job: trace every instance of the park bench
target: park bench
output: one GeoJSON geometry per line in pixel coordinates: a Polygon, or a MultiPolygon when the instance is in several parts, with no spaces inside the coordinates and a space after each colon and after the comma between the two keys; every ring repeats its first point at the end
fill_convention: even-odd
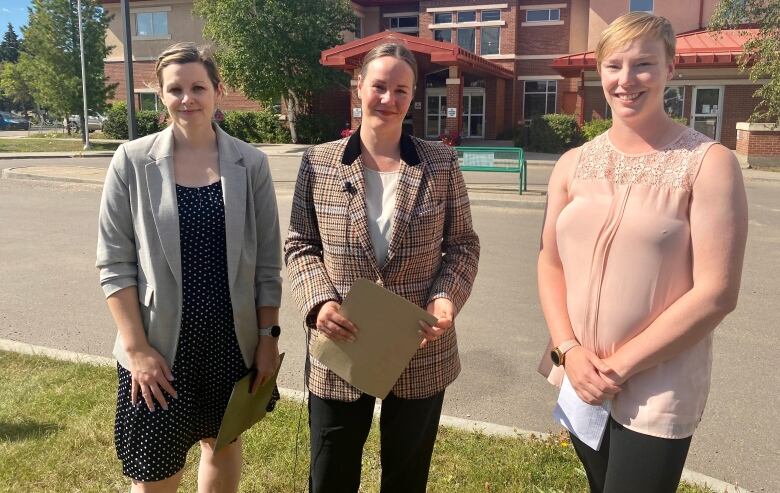
{"type": "Polygon", "coordinates": [[[527,190],[527,167],[523,149],[518,147],[468,147],[460,146],[455,148],[458,154],[461,171],[502,172],[519,173],[518,193],[521,194],[527,190]]]}

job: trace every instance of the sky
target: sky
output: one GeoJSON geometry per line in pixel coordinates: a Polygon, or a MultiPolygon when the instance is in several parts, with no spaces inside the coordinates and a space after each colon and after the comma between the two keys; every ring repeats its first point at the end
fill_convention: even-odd
{"type": "Polygon", "coordinates": [[[20,27],[26,24],[28,15],[28,7],[32,2],[29,0],[0,0],[0,35],[6,31],[9,21],[13,26],[15,31],[19,37],[22,37],[20,27]]]}

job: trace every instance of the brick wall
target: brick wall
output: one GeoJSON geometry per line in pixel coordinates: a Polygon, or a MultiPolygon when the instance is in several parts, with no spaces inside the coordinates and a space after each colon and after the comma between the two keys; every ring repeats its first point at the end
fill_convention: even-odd
{"type": "MultiPolygon", "coordinates": [[[[565,54],[569,52],[570,14],[570,8],[560,8],[560,15],[561,25],[521,25],[525,21],[526,11],[517,8],[517,19],[519,30],[516,55],[557,54],[565,54]]],[[[557,2],[530,0],[520,0],[517,5],[536,5],[553,4],[557,2]]]]}
{"type": "Polygon", "coordinates": [[[758,87],[757,85],[732,85],[726,87],[723,101],[724,111],[723,121],[721,127],[721,135],[720,142],[731,149],[736,149],[737,135],[736,126],[738,122],[744,122],[748,120],[760,100],[752,96],[758,87]]]}
{"type": "Polygon", "coordinates": [[[750,124],[742,122],[737,124],[736,137],[736,151],[741,164],[756,168],[767,168],[780,169],[780,128],[769,124],[750,124]]]}

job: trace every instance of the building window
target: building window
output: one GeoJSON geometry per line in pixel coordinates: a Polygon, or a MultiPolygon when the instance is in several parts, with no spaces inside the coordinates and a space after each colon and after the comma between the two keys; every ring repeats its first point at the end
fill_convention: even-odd
{"type": "Polygon", "coordinates": [[[434,29],[433,32],[434,40],[442,42],[451,43],[451,36],[452,32],[451,29],[434,29]]]}
{"type": "Polygon", "coordinates": [[[434,24],[451,23],[452,23],[453,19],[453,17],[452,13],[435,13],[434,16],[434,24]]]}
{"type": "Polygon", "coordinates": [[[653,13],[654,4],[653,0],[629,0],[629,11],[632,12],[638,11],[642,11],[650,13],[653,13]]]}
{"type": "Polygon", "coordinates": [[[140,37],[151,37],[168,36],[168,12],[164,11],[158,12],[140,12],[136,14],[136,35],[140,37]]]}
{"type": "Polygon", "coordinates": [[[389,29],[396,32],[413,33],[418,33],[418,16],[399,16],[397,17],[389,17],[388,20],[389,29]]]}
{"type": "Polygon", "coordinates": [[[664,107],[665,111],[670,117],[677,118],[683,118],[684,94],[684,87],[680,86],[672,86],[666,88],[664,94],[664,107]]]}
{"type": "Polygon", "coordinates": [[[488,55],[499,54],[499,49],[500,27],[481,27],[481,55],[488,55]]]}
{"type": "Polygon", "coordinates": [[[501,21],[500,10],[485,10],[481,12],[481,18],[480,16],[482,22],[493,21],[501,21]]]}
{"type": "Polygon", "coordinates": [[[560,20],[560,9],[543,9],[539,10],[526,10],[526,22],[541,22],[556,21],[560,20]]]}
{"type": "Polygon", "coordinates": [[[524,108],[524,120],[528,122],[535,117],[551,113],[555,113],[556,109],[557,89],[557,80],[542,80],[540,81],[525,81],[524,108]]]}
{"type": "Polygon", "coordinates": [[[139,98],[139,111],[159,111],[164,107],[158,96],[156,92],[143,92],[141,93],[137,93],[139,98]]]}
{"type": "Polygon", "coordinates": [[[471,52],[474,53],[476,47],[475,40],[475,28],[458,28],[457,33],[458,45],[462,48],[471,52]]]}
{"type": "Polygon", "coordinates": [[[457,22],[476,22],[476,11],[461,11],[457,13],[457,22]]]}

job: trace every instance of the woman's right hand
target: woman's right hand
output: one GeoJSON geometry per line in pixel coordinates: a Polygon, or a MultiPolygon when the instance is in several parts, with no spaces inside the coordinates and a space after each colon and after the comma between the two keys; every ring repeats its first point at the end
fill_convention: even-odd
{"type": "Polygon", "coordinates": [[[592,405],[600,405],[606,400],[610,400],[622,389],[610,381],[606,380],[600,375],[610,373],[611,369],[593,352],[581,346],[577,346],[566,352],[564,367],[567,376],[578,396],[585,402],[592,405]]]}
{"type": "Polygon", "coordinates": [[[155,410],[154,400],[156,400],[164,410],[168,409],[167,402],[162,392],[163,389],[174,398],[177,398],[177,392],[170,383],[174,378],[164,358],[151,346],[147,345],[139,350],[127,351],[132,378],[131,395],[131,402],[135,407],[137,403],[139,390],[150,412],[155,410]]]}
{"type": "Polygon", "coordinates": [[[316,321],[316,327],[323,335],[332,340],[338,340],[350,342],[354,342],[358,329],[355,325],[340,313],[340,304],[334,301],[327,301],[320,306],[316,321]]]}

